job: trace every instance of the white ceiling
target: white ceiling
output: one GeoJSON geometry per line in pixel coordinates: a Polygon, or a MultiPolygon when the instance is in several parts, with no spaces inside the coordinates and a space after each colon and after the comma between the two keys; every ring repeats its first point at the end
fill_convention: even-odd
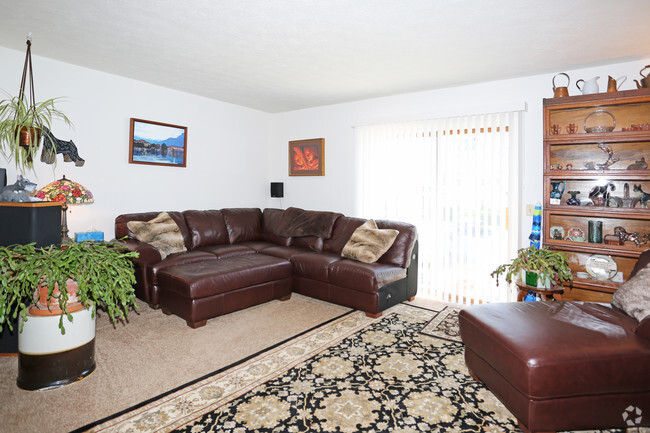
{"type": "Polygon", "coordinates": [[[24,52],[27,32],[33,32],[33,54],[269,112],[279,112],[369,98],[564,70],[580,67],[650,58],[650,0],[234,0],[3,0],[0,6],[0,45],[24,52]]]}

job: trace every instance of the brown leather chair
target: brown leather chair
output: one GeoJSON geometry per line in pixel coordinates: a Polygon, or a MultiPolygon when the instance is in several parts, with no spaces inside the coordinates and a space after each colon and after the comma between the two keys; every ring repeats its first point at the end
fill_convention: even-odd
{"type": "MultiPolygon", "coordinates": [[[[459,315],[460,332],[465,346],[465,360],[470,373],[489,388],[515,416],[523,432],[544,432],[646,426],[650,425],[650,316],[640,322],[608,304],[573,301],[555,301],[551,302],[519,302],[470,306],[462,310],[459,315]]],[[[650,250],[644,252],[632,274],[633,275],[650,261],[650,250]]]]}

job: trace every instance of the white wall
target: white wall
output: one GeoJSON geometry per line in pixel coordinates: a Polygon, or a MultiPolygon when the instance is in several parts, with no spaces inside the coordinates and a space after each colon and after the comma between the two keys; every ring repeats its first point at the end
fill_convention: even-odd
{"type": "MultiPolygon", "coordinates": [[[[552,79],[555,74],[540,75],[374,99],[314,108],[278,114],[274,118],[269,165],[272,180],[285,182],[285,197],[282,203],[284,207],[293,206],[311,209],[339,211],[347,215],[359,215],[360,211],[355,200],[356,177],[355,168],[357,164],[354,143],[353,126],[402,121],[449,117],[458,115],[497,112],[524,103],[528,106],[524,115],[523,138],[523,157],[520,220],[520,246],[527,246],[532,222],[532,217],[525,217],[525,205],[543,201],[542,194],[542,124],[543,120],[542,99],[552,97],[552,79]],[[288,140],[325,138],[325,177],[288,177],[288,140]]],[[[599,84],[602,92],[606,90],[607,76],[619,77],[626,74],[628,78],[619,90],[637,88],[631,79],[640,77],[638,71],[650,63],[647,59],[638,61],[577,70],[557,71],[568,73],[571,79],[569,91],[572,96],[579,94],[574,81],[600,76],[599,84]]],[[[557,84],[561,83],[559,76],[557,84]]]]}
{"type": "MultiPolygon", "coordinates": [[[[24,174],[40,188],[64,175],[88,188],[95,195],[95,204],[71,206],[68,221],[71,234],[93,228],[104,232],[107,239],[114,237],[114,220],[117,215],[129,212],[218,208],[244,206],[264,207],[269,196],[267,143],[272,115],[262,112],[64,63],[33,55],[36,101],[65,95],[67,101],[59,106],[74,123],[74,130],[61,123],[52,128],[54,135],[61,139],[74,141],[86,162],[83,167],[76,167],[58,155],[56,169],[37,160],[34,172],[24,174]],[[187,168],[128,164],[129,136],[129,121],[131,117],[187,126],[187,168]]],[[[0,47],[0,88],[15,96],[18,92],[25,53],[0,47]]],[[[0,167],[7,167],[8,183],[14,183],[17,173],[15,166],[0,155],[0,167]]]]}
{"type": "MultiPolygon", "coordinates": [[[[548,74],[360,101],[289,112],[274,115],[55,61],[34,55],[33,59],[37,100],[66,95],[68,101],[60,106],[76,124],[73,130],[61,124],[53,129],[55,135],[63,140],[73,139],[86,163],[82,168],[64,162],[59,154],[56,169],[37,161],[35,172],[26,174],[41,187],[65,175],[90,189],[96,197],[95,204],[70,207],[69,224],[71,233],[94,228],[105,232],[107,238],[113,237],[113,218],[122,213],[164,210],[203,209],[243,206],[267,207],[294,206],[310,209],[339,211],[347,215],[360,215],[355,196],[357,165],[353,126],[500,111],[525,102],[523,165],[520,245],[526,245],[532,218],[523,216],[525,205],[542,201],[542,99],[552,96],[552,74],[548,74]],[[188,163],[186,168],[128,164],[129,121],[132,117],[188,126],[188,163]],[[325,137],[325,177],[288,177],[288,142],[294,140],[325,137]],[[285,182],[285,198],[281,200],[269,198],[269,181],[285,182]]],[[[650,59],[578,70],[565,70],[571,77],[570,93],[579,94],[574,82],[580,78],[601,77],[599,83],[604,91],[608,75],[629,77],[622,90],[634,88],[632,80],[650,59]]],[[[0,88],[14,94],[18,91],[25,53],[0,47],[0,88]]],[[[18,173],[0,154],[0,167],[8,167],[8,178],[12,183],[18,173]]]]}

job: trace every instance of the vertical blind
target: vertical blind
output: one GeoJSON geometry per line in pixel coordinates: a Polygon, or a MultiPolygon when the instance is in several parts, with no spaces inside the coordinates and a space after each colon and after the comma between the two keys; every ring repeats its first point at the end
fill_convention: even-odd
{"type": "Polygon", "coordinates": [[[418,296],[465,304],[506,301],[512,297],[505,285],[498,287],[490,276],[491,270],[512,256],[517,246],[517,213],[508,209],[518,209],[518,159],[520,112],[512,112],[357,127],[355,133],[359,162],[359,200],[362,215],[368,218],[383,218],[407,221],[417,226],[420,252],[418,296]]]}

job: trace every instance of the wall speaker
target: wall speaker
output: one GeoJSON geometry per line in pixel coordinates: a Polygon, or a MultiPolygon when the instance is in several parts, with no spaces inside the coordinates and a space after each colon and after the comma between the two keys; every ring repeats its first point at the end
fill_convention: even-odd
{"type": "Polygon", "coordinates": [[[270,191],[271,197],[276,198],[281,198],[284,196],[283,191],[283,182],[271,182],[270,187],[270,191]]]}

